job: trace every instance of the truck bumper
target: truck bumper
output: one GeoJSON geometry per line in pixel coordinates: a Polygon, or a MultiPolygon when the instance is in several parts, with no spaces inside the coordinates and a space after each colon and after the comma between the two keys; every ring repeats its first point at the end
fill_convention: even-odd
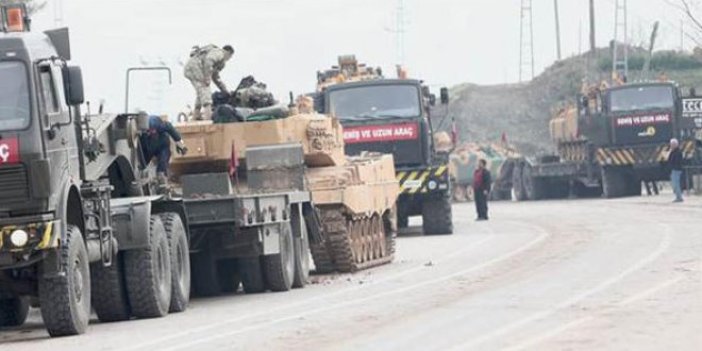
{"type": "Polygon", "coordinates": [[[444,193],[448,194],[450,190],[450,182],[448,174],[448,165],[441,165],[427,168],[409,169],[401,169],[396,174],[400,189],[400,198],[417,195],[424,196],[434,193],[444,193]]]}
{"type": "Polygon", "coordinates": [[[31,218],[21,218],[13,219],[13,223],[9,223],[10,219],[0,222],[0,269],[9,269],[18,268],[30,265],[45,257],[44,252],[59,247],[59,241],[61,224],[59,220],[53,220],[46,217],[33,217],[31,218]]]}

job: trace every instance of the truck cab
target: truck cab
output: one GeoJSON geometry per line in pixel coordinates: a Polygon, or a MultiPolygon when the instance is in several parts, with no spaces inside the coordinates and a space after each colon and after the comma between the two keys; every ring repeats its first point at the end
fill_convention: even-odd
{"type": "Polygon", "coordinates": [[[84,101],[81,68],[67,64],[71,57],[67,27],[38,34],[30,31],[25,5],[16,4],[0,6],[0,139],[0,327],[22,325],[26,319],[29,304],[39,308],[50,336],[76,335],[86,331],[92,308],[101,321],[125,320],[133,317],[157,317],[184,310],[189,296],[189,270],[184,271],[188,259],[171,262],[169,247],[176,245],[188,253],[186,218],[180,201],[156,196],[143,196],[149,179],[137,179],[138,170],[135,166],[139,155],[137,122],[132,115],[82,114],[80,108],[84,101]],[[171,284],[176,281],[187,282],[187,286],[171,284]],[[146,261],[159,263],[144,265],[146,261]]]}
{"type": "MultiPolygon", "coordinates": [[[[436,99],[419,80],[409,79],[387,79],[379,76],[374,79],[351,79],[333,84],[319,84],[324,87],[318,92],[317,108],[319,112],[336,117],[344,127],[345,150],[347,155],[356,155],[366,152],[376,152],[393,154],[401,193],[397,203],[399,227],[406,227],[410,216],[422,215],[425,234],[449,234],[453,233],[450,198],[450,183],[448,171],[448,155],[437,152],[434,146],[432,121],[429,109],[436,99]]],[[[448,104],[448,90],[442,89],[442,103],[448,104]]]]}

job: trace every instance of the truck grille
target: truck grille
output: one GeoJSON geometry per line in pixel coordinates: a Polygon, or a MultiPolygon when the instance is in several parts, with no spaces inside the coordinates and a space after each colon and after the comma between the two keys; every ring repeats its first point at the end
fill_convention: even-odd
{"type": "Polygon", "coordinates": [[[4,166],[0,166],[0,200],[20,200],[29,198],[29,189],[27,179],[27,173],[26,168],[22,165],[8,165],[4,166]]]}

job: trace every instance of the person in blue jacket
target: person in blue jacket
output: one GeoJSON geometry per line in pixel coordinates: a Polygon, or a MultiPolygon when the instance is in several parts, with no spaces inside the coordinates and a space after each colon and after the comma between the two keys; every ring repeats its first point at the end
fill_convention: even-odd
{"type": "MultiPolygon", "coordinates": [[[[170,122],[159,116],[153,115],[148,117],[149,121],[149,128],[140,135],[140,143],[144,157],[144,162],[147,164],[156,158],[158,180],[164,182],[167,178],[168,170],[171,154],[171,138],[176,144],[176,150],[180,155],[185,155],[188,150],[186,146],[183,142],[180,134],[173,126],[170,122]]],[[[140,112],[142,116],[147,114],[144,112],[140,112]]]]}

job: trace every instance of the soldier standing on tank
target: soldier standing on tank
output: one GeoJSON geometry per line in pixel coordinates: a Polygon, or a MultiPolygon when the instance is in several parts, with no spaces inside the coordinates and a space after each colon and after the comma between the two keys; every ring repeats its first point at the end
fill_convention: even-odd
{"type": "Polygon", "coordinates": [[[193,118],[197,120],[212,120],[212,93],[209,85],[214,82],[221,92],[226,94],[230,94],[226,86],[220,77],[220,73],[223,69],[227,61],[230,60],[234,53],[233,47],[227,44],[222,49],[214,45],[210,45],[203,47],[195,47],[190,54],[190,58],[185,66],[184,73],[186,78],[190,81],[194,88],[196,93],[196,98],[193,113],[193,118]]]}
{"type": "Polygon", "coordinates": [[[488,220],[488,198],[491,187],[491,175],[486,166],[486,159],[479,159],[478,167],[473,174],[473,185],[474,197],[477,214],[477,221],[481,221],[488,220]]]}

